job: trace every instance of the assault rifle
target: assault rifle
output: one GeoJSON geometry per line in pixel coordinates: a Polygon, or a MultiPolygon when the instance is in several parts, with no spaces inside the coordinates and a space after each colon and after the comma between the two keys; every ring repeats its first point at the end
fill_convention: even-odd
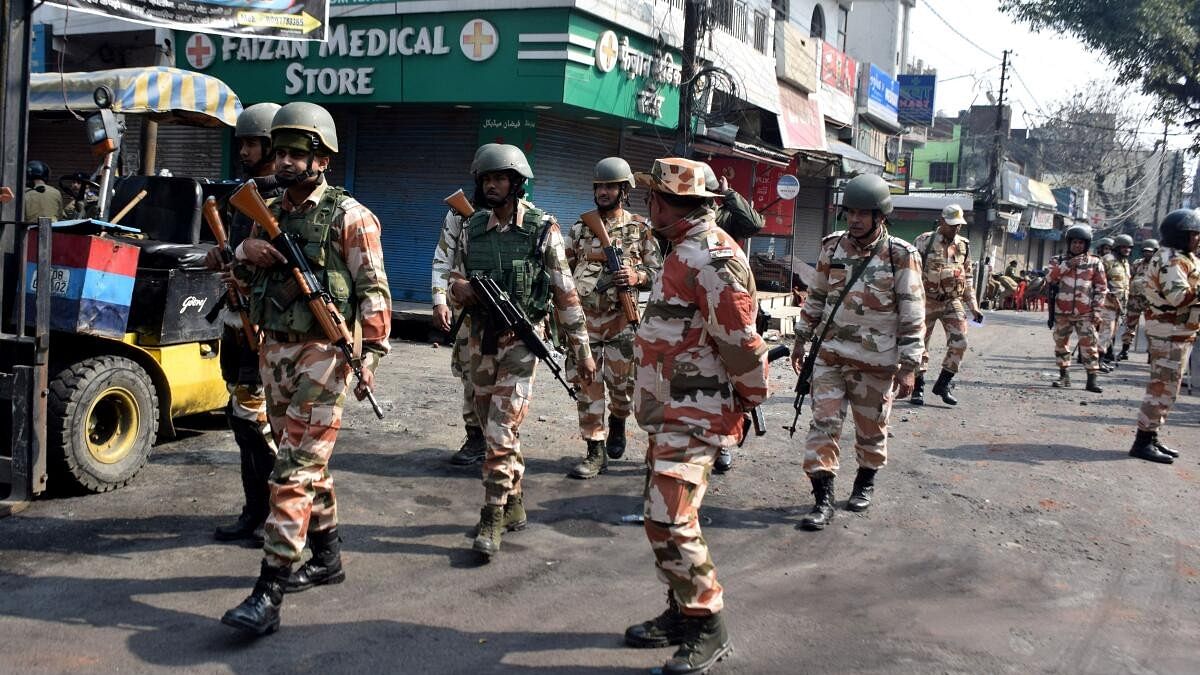
{"type": "Polygon", "coordinates": [[[486,321],[482,347],[482,354],[496,354],[498,350],[498,338],[511,330],[533,355],[544,363],[554,376],[566,389],[572,399],[577,400],[577,389],[568,384],[563,378],[561,366],[552,358],[550,346],[537,335],[533,325],[525,314],[491,278],[485,275],[476,273],[467,278],[486,321]]]}
{"type": "MultiPolygon", "coordinates": [[[[455,192],[442,200],[465,221],[473,215],[475,211],[474,207],[466,197],[461,187],[455,192]]],[[[452,346],[461,327],[467,315],[466,309],[462,309],[452,324],[449,331],[446,344],[448,346],[452,346]]]]}
{"type": "MultiPolygon", "coordinates": [[[[764,436],[767,432],[765,418],[760,406],[756,406],[747,412],[743,422],[743,434],[742,439],[739,443],[739,448],[743,445],[752,428],[755,436],[764,436]]],[[[768,364],[780,358],[787,357],[790,353],[789,347],[785,345],[779,345],[768,351],[766,360],[768,364]]]]}
{"type": "Polygon", "coordinates": [[[1048,319],[1047,324],[1049,328],[1053,329],[1055,324],[1056,316],[1056,300],[1059,289],[1059,284],[1047,285],[1048,311],[1048,319]]]}
{"type": "MultiPolygon", "coordinates": [[[[258,351],[259,339],[256,327],[250,319],[248,311],[248,302],[236,281],[230,278],[225,278],[226,287],[225,302],[230,309],[238,314],[247,343],[253,351],[258,351]]],[[[204,204],[202,210],[205,221],[214,235],[223,265],[227,268],[233,264],[234,258],[217,206],[216,198],[209,196],[204,204]]]]}
{"type": "MultiPolygon", "coordinates": [[[[594,210],[581,215],[581,220],[584,224],[599,241],[605,256],[605,270],[611,275],[615,275],[625,266],[622,251],[614,246],[603,222],[598,212],[594,210]]],[[[628,324],[636,330],[640,321],[637,305],[637,290],[635,286],[631,285],[618,289],[618,296],[623,314],[628,324]]],[[[609,283],[602,288],[598,287],[597,291],[602,292],[606,291],[613,284],[609,283]]]]}
{"type": "MultiPolygon", "coordinates": [[[[267,234],[273,247],[283,255],[303,297],[328,340],[340,350],[361,386],[364,376],[362,360],[353,356],[353,338],[345,320],[333,303],[332,297],[322,285],[310,266],[297,241],[290,235],[281,231],[276,220],[263,200],[254,181],[248,181],[230,196],[229,203],[259,225],[267,234]]],[[[383,419],[384,415],[371,389],[364,389],[365,395],[377,417],[383,419]]]]}

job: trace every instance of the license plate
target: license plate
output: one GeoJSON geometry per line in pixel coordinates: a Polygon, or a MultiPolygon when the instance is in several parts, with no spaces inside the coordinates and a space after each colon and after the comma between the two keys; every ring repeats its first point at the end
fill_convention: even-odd
{"type": "MultiPolygon", "coordinates": [[[[71,270],[66,268],[52,267],[51,284],[51,294],[57,296],[66,296],[69,285],[71,270]]],[[[38,286],[37,272],[35,268],[30,283],[30,293],[36,293],[38,286]]]]}

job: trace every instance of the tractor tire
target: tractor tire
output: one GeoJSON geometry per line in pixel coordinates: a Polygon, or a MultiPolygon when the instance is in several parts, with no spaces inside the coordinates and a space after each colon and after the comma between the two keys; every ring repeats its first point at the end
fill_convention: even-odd
{"type": "Polygon", "coordinates": [[[48,458],[52,481],[63,479],[86,492],[97,493],[105,492],[127,485],[146,463],[156,437],[159,417],[157,394],[151,378],[141,366],[129,359],[116,356],[100,356],[85,359],[62,368],[50,382],[48,401],[48,458]]]}

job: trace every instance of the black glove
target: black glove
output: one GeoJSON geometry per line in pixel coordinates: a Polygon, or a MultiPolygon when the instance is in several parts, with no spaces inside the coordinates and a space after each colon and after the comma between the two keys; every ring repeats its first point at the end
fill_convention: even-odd
{"type": "Polygon", "coordinates": [[[1055,322],[1054,318],[1048,318],[1047,322],[1047,326],[1049,329],[1053,329],[1054,327],[1055,322]]]}

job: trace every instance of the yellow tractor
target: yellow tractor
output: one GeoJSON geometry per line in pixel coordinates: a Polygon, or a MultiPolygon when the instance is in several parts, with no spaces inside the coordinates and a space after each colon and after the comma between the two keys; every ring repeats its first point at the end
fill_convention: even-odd
{"type": "Polygon", "coordinates": [[[94,179],[98,188],[97,218],[15,225],[1,283],[5,328],[0,334],[0,397],[10,404],[0,409],[0,514],[15,512],[52,482],[74,490],[102,492],[126,485],[144,465],[157,438],[174,436],[174,420],[180,416],[218,410],[228,401],[219,363],[221,326],[215,311],[222,294],[219,276],[203,267],[203,259],[212,246],[201,231],[201,206],[205,198],[230,187],[182,177],[116,175],[125,115],[143,114],[158,122],[211,126],[234,125],[241,106],[233,92],[215,78],[170,68],[133,68],[108,71],[32,76],[29,110],[36,115],[66,114],[66,110],[95,112],[87,119],[87,140],[101,160],[94,179]]]}

